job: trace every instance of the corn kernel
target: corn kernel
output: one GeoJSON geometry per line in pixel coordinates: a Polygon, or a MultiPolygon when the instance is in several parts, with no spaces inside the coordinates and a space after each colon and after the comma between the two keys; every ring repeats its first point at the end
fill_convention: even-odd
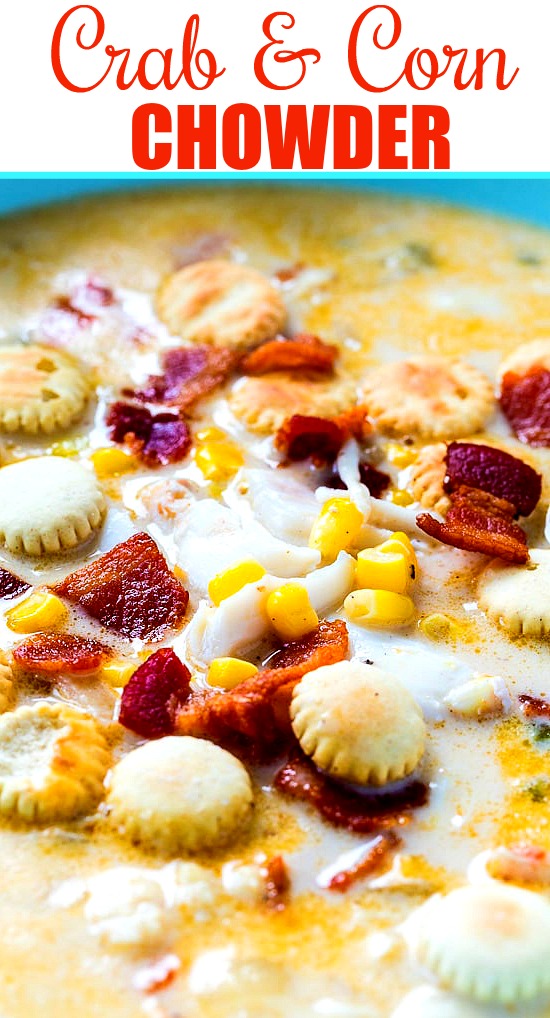
{"type": "Polygon", "coordinates": [[[86,436],[81,436],[76,438],[61,440],[53,444],[48,450],[50,454],[59,457],[72,457],[78,455],[78,453],[86,448],[88,441],[86,436]]]}
{"type": "Polygon", "coordinates": [[[362,550],[357,556],[356,571],[356,583],[359,588],[376,589],[391,591],[400,594],[405,594],[413,577],[411,573],[411,566],[404,551],[394,552],[375,549],[362,550]]]}
{"type": "Polygon", "coordinates": [[[236,444],[230,441],[216,439],[197,446],[194,455],[195,462],[206,480],[215,482],[226,481],[232,477],[244,463],[242,452],[236,444]]]}
{"type": "Polygon", "coordinates": [[[249,662],[240,659],[229,657],[222,657],[212,661],[209,668],[207,677],[208,683],[212,686],[219,687],[228,690],[232,689],[244,680],[252,677],[258,672],[258,668],[249,662]]]}
{"type": "Polygon", "coordinates": [[[418,570],[418,564],[415,552],[411,542],[407,535],[403,532],[394,532],[391,537],[382,543],[376,546],[376,550],[382,552],[382,551],[391,553],[398,552],[404,553],[407,555],[409,562],[414,568],[415,576],[418,570]]]}
{"type": "Polygon", "coordinates": [[[6,613],[6,624],[12,631],[20,633],[31,633],[58,627],[68,618],[68,610],[61,600],[55,595],[47,591],[36,591],[6,613]]]}
{"type": "Polygon", "coordinates": [[[413,619],[415,610],[413,602],[409,596],[385,590],[358,590],[349,594],[344,603],[344,610],[351,620],[361,625],[383,628],[389,628],[403,626],[409,624],[413,619]]]}
{"type": "Polygon", "coordinates": [[[398,443],[389,443],[386,450],[386,457],[390,463],[400,469],[410,466],[417,459],[417,452],[408,447],[398,443]]]}
{"type": "Polygon", "coordinates": [[[224,441],[227,440],[227,434],[221,429],[215,426],[212,426],[199,430],[196,436],[197,442],[203,444],[210,442],[224,441]]]}
{"type": "Polygon", "coordinates": [[[362,512],[347,498],[334,498],[327,501],[313,525],[309,540],[309,547],[319,551],[324,562],[331,562],[336,558],[340,551],[347,549],[358,536],[364,522],[362,512]]]}
{"type": "Polygon", "coordinates": [[[310,602],[308,593],[305,587],[298,583],[288,583],[272,592],[267,599],[266,608],[268,616],[277,635],[285,642],[299,639],[317,627],[319,621],[317,615],[310,602]]]}
{"type": "Polygon", "coordinates": [[[419,623],[419,628],[425,636],[434,641],[457,638],[460,633],[460,627],[455,623],[453,619],[443,613],[433,613],[422,618],[419,623]]]}
{"type": "Polygon", "coordinates": [[[252,560],[242,562],[216,575],[210,582],[208,586],[208,592],[213,603],[217,606],[224,600],[241,590],[245,585],[259,581],[265,574],[265,570],[257,561],[252,560]]]}
{"type": "Polygon", "coordinates": [[[103,664],[100,670],[99,677],[111,685],[116,688],[124,687],[136,670],[138,666],[137,662],[121,659],[113,659],[103,664]]]}
{"type": "Polygon", "coordinates": [[[120,475],[137,469],[138,463],[136,457],[120,449],[107,447],[95,450],[91,456],[91,460],[98,478],[103,479],[110,477],[115,477],[120,475]]]}
{"type": "Polygon", "coordinates": [[[401,507],[407,507],[414,503],[415,499],[407,490],[392,488],[388,495],[388,499],[391,503],[401,507]]]}

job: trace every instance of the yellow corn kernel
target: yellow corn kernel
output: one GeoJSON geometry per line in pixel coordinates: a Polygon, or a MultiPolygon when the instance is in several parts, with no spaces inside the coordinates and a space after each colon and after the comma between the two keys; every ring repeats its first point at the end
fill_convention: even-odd
{"type": "Polygon", "coordinates": [[[6,623],[9,629],[18,633],[31,633],[58,627],[68,618],[68,610],[62,601],[55,595],[47,591],[36,591],[6,613],[6,623]]]}
{"type": "Polygon", "coordinates": [[[99,673],[99,677],[115,688],[124,687],[136,670],[138,666],[137,662],[121,659],[112,659],[103,664],[99,673]]]}
{"type": "Polygon", "coordinates": [[[388,500],[393,504],[403,507],[407,507],[415,502],[412,495],[407,490],[392,488],[388,494],[388,500]]]}
{"type": "Polygon", "coordinates": [[[305,587],[298,583],[288,583],[272,592],[267,599],[266,606],[267,614],[277,635],[285,642],[296,640],[304,636],[317,627],[319,620],[317,615],[310,602],[308,593],[305,587]]]}
{"type": "Polygon", "coordinates": [[[418,624],[421,631],[425,636],[434,641],[457,638],[460,634],[461,627],[450,617],[442,613],[433,613],[423,617],[418,624]]]}
{"type": "Polygon", "coordinates": [[[417,452],[408,447],[398,443],[389,443],[386,450],[386,457],[390,463],[400,469],[410,466],[417,459],[417,452]]]}
{"type": "Polygon", "coordinates": [[[210,442],[224,441],[227,440],[227,433],[215,426],[212,426],[199,430],[196,437],[198,443],[203,444],[210,442]]]}
{"type": "Polygon", "coordinates": [[[59,457],[72,457],[78,455],[78,453],[86,448],[88,440],[86,436],[81,436],[76,438],[61,440],[53,444],[48,450],[50,454],[59,457]]]}
{"type": "Polygon", "coordinates": [[[415,552],[411,542],[407,535],[403,532],[394,532],[391,537],[382,543],[376,546],[376,551],[392,553],[397,552],[405,553],[409,562],[414,568],[415,576],[418,571],[418,564],[415,552]]]}
{"type": "Polygon", "coordinates": [[[194,456],[195,462],[206,480],[215,482],[228,481],[244,463],[242,452],[236,444],[228,440],[216,440],[197,445],[194,456]]]}
{"type": "Polygon", "coordinates": [[[257,561],[249,560],[238,564],[213,577],[208,586],[208,592],[213,603],[217,606],[224,600],[236,593],[249,583],[255,583],[265,575],[265,570],[257,561]]]}
{"type": "Polygon", "coordinates": [[[356,565],[356,583],[359,588],[376,589],[394,592],[400,594],[406,593],[410,583],[414,577],[410,563],[404,551],[389,552],[375,548],[359,552],[356,565]]]}
{"type": "Polygon", "coordinates": [[[232,689],[244,680],[252,677],[258,672],[258,668],[249,662],[240,659],[229,657],[222,657],[213,660],[210,665],[207,677],[208,683],[212,686],[219,687],[228,690],[232,689]]]}
{"type": "Polygon", "coordinates": [[[110,477],[114,477],[137,469],[138,463],[136,457],[120,449],[107,447],[95,450],[91,456],[91,460],[98,478],[103,479],[110,477]]]}
{"type": "Polygon", "coordinates": [[[319,551],[324,562],[331,562],[336,558],[340,551],[346,550],[358,536],[364,521],[362,513],[348,498],[334,498],[327,501],[313,525],[309,540],[309,547],[319,551]]]}
{"type": "Polygon", "coordinates": [[[414,604],[411,598],[405,595],[385,590],[358,590],[349,594],[344,602],[344,610],[351,620],[361,625],[370,626],[378,628],[391,628],[407,625],[412,621],[415,611],[414,604]]]}

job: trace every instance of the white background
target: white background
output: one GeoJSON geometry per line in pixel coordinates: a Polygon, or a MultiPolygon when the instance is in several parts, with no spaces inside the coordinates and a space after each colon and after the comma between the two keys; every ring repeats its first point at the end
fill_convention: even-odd
{"type": "MultiPolygon", "coordinates": [[[[201,19],[200,45],[212,49],[226,72],[208,91],[193,92],[183,83],[174,91],[146,91],[136,86],[123,93],[117,89],[113,73],[98,89],[81,95],[64,90],[53,74],[50,51],[53,32],[60,17],[72,6],[71,0],[13,0],[6,9],[0,39],[0,68],[2,136],[0,171],[132,171],[131,130],[132,113],[142,102],[159,102],[174,110],[178,104],[217,104],[220,116],[231,103],[273,104],[354,103],[367,106],[375,113],[378,104],[427,103],[447,106],[451,117],[451,169],[455,171],[550,171],[550,137],[548,107],[550,92],[550,1],[541,0],[392,0],[403,21],[402,37],[393,50],[363,62],[373,76],[389,81],[397,76],[409,51],[418,45],[441,52],[443,45],[506,49],[508,77],[518,65],[521,71],[508,91],[498,91],[489,72],[484,90],[456,92],[450,74],[426,92],[415,91],[405,84],[379,96],[362,90],[353,80],[347,65],[347,45],[352,24],[369,5],[368,0],[339,0],[336,4],[315,0],[148,0],[93,0],[106,20],[105,36],[96,52],[77,51],[74,43],[66,50],[66,67],[84,83],[97,79],[107,61],[103,48],[109,42],[117,48],[131,47],[133,68],[144,49],[173,47],[177,55],[187,17],[197,12],[201,19]],[[253,73],[254,55],[266,41],[261,30],[264,17],[275,10],[289,10],[296,17],[296,27],[285,35],[285,48],[316,47],[323,59],[309,69],[304,83],[291,91],[273,91],[260,86],[253,73]]],[[[256,170],[270,170],[267,145],[256,170]]],[[[73,15],[74,30],[86,17],[95,26],[91,13],[73,15]]],[[[365,52],[374,52],[364,32],[365,52]]],[[[331,169],[330,145],[324,169],[331,169]]],[[[226,169],[220,154],[218,169],[226,169]]],[[[177,170],[175,161],[165,169],[177,170]]]]}

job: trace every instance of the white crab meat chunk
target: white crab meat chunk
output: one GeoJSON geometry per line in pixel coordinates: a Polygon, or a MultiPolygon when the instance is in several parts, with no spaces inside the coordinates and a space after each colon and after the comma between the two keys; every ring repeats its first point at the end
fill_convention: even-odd
{"type": "Polygon", "coordinates": [[[318,565],[320,557],[316,550],[287,543],[273,536],[254,518],[243,518],[235,511],[210,499],[204,499],[192,505],[179,521],[173,536],[177,552],[178,565],[184,570],[190,590],[197,597],[206,597],[209,582],[215,575],[245,560],[256,560],[269,573],[286,578],[303,576],[318,565]]]}
{"type": "MultiPolygon", "coordinates": [[[[174,649],[190,659],[198,667],[206,665],[217,657],[232,656],[242,656],[269,637],[272,631],[266,609],[267,596],[286,582],[284,578],[267,574],[258,581],[247,585],[216,607],[203,600],[184,634],[175,642],[174,649]]],[[[316,570],[305,577],[292,577],[292,582],[300,583],[307,589],[312,606],[320,617],[340,607],[354,584],[355,561],[348,553],[341,552],[334,563],[316,570]]]]}
{"type": "Polygon", "coordinates": [[[286,470],[276,471],[269,469],[255,468],[241,471],[240,486],[246,488],[245,497],[251,506],[256,520],[274,536],[292,544],[307,544],[312,527],[319,511],[319,506],[314,494],[307,486],[286,470]]]}

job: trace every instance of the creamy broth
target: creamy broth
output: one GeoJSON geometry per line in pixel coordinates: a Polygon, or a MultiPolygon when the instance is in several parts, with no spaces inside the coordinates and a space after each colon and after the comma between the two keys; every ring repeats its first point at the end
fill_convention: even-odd
{"type": "MultiPolygon", "coordinates": [[[[412,532],[420,568],[414,599],[419,618],[443,611],[454,623],[446,639],[430,640],[416,624],[398,631],[367,629],[349,622],[352,654],[397,674],[420,704],[428,725],[428,746],[418,775],[430,785],[430,804],[414,811],[392,869],[356,883],[344,896],[323,889],[327,872],[350,865],[369,838],[330,828],[307,806],[291,804],[272,788],[273,766],[254,771],[256,809],[251,828],[226,850],[194,859],[211,873],[211,884],[175,907],[171,859],[135,847],[112,831],[104,805],[93,816],[49,828],[0,824],[0,859],[4,872],[0,922],[4,931],[0,1008],[1,1018],[22,1018],[39,1010],[45,1018],[78,1012],[81,1016],[179,1018],[389,1018],[405,999],[399,1018],[443,1017],[448,995],[422,987],[430,978],[409,959],[401,931],[404,920],[431,895],[465,883],[480,852],[524,840],[550,850],[549,802],[529,792],[535,782],[550,781],[550,757],[544,741],[535,742],[511,701],[518,692],[550,695],[549,642],[533,639],[512,640],[479,610],[475,586],[485,558],[435,544],[412,532]],[[94,926],[89,907],[98,875],[124,865],[147,871],[160,889],[165,932],[153,946],[116,947],[94,926]],[[284,855],[293,881],[290,902],[279,914],[235,895],[228,864],[251,864],[261,855],[284,855]],[[511,697],[502,716],[476,721],[453,716],[443,701],[449,691],[479,673],[502,677],[511,697]],[[154,966],[173,965],[176,975],[154,991],[154,966]]],[[[104,410],[122,386],[140,384],[158,368],[160,351],[178,343],[156,317],[153,298],[160,281],[186,259],[220,256],[257,268],[278,281],[294,330],[308,330],[339,346],[341,371],[357,383],[370,366],[424,352],[464,357],[494,380],[499,359],[522,342],[550,336],[550,236],[531,227],[443,206],[334,191],[218,187],[110,196],[30,212],[0,223],[0,333],[4,344],[44,336],[46,310],[82,276],[93,275],[113,288],[118,301],[68,343],[98,389],[85,419],[64,434],[43,439],[2,436],[3,463],[53,451],[87,461],[94,450],[109,445],[104,410]]],[[[2,552],[0,563],[33,584],[51,583],[140,529],[149,531],[171,564],[185,570],[191,597],[190,619],[204,594],[203,584],[219,570],[216,547],[195,565],[180,548],[174,524],[162,519],[142,493],[149,483],[177,478],[198,486],[198,496],[228,507],[245,526],[263,513],[249,491],[265,488],[277,459],[270,439],[251,434],[232,413],[222,388],[192,411],[192,432],[214,422],[240,445],[248,474],[213,492],[192,460],[154,471],[141,470],[102,482],[110,503],[100,537],[78,554],[39,562],[2,552]]],[[[96,678],[61,676],[47,690],[22,685],[18,702],[64,700],[97,716],[107,727],[116,760],[141,741],[116,723],[119,693],[96,678]]],[[[550,490],[550,451],[521,447],[496,409],[486,431],[543,473],[542,504],[527,525],[532,546],[545,548],[544,517],[550,490]]],[[[299,464],[284,471],[294,486],[280,496],[290,516],[280,520],[281,533],[318,507],[310,469],[299,464]]],[[[68,627],[128,654],[129,645],[73,609],[68,627]]],[[[548,1002],[512,1010],[468,1005],[477,1018],[550,1017],[548,1002]]],[[[391,463],[390,440],[379,438],[380,468],[389,471],[395,488],[407,485],[407,472],[391,463]]],[[[8,651],[22,638],[9,629],[1,615],[0,646],[8,651]]],[[[167,640],[183,656],[190,654],[185,630],[167,640]]],[[[155,648],[134,640],[134,655],[155,648]]],[[[415,505],[402,509],[403,518],[414,519],[415,505]]]]}

